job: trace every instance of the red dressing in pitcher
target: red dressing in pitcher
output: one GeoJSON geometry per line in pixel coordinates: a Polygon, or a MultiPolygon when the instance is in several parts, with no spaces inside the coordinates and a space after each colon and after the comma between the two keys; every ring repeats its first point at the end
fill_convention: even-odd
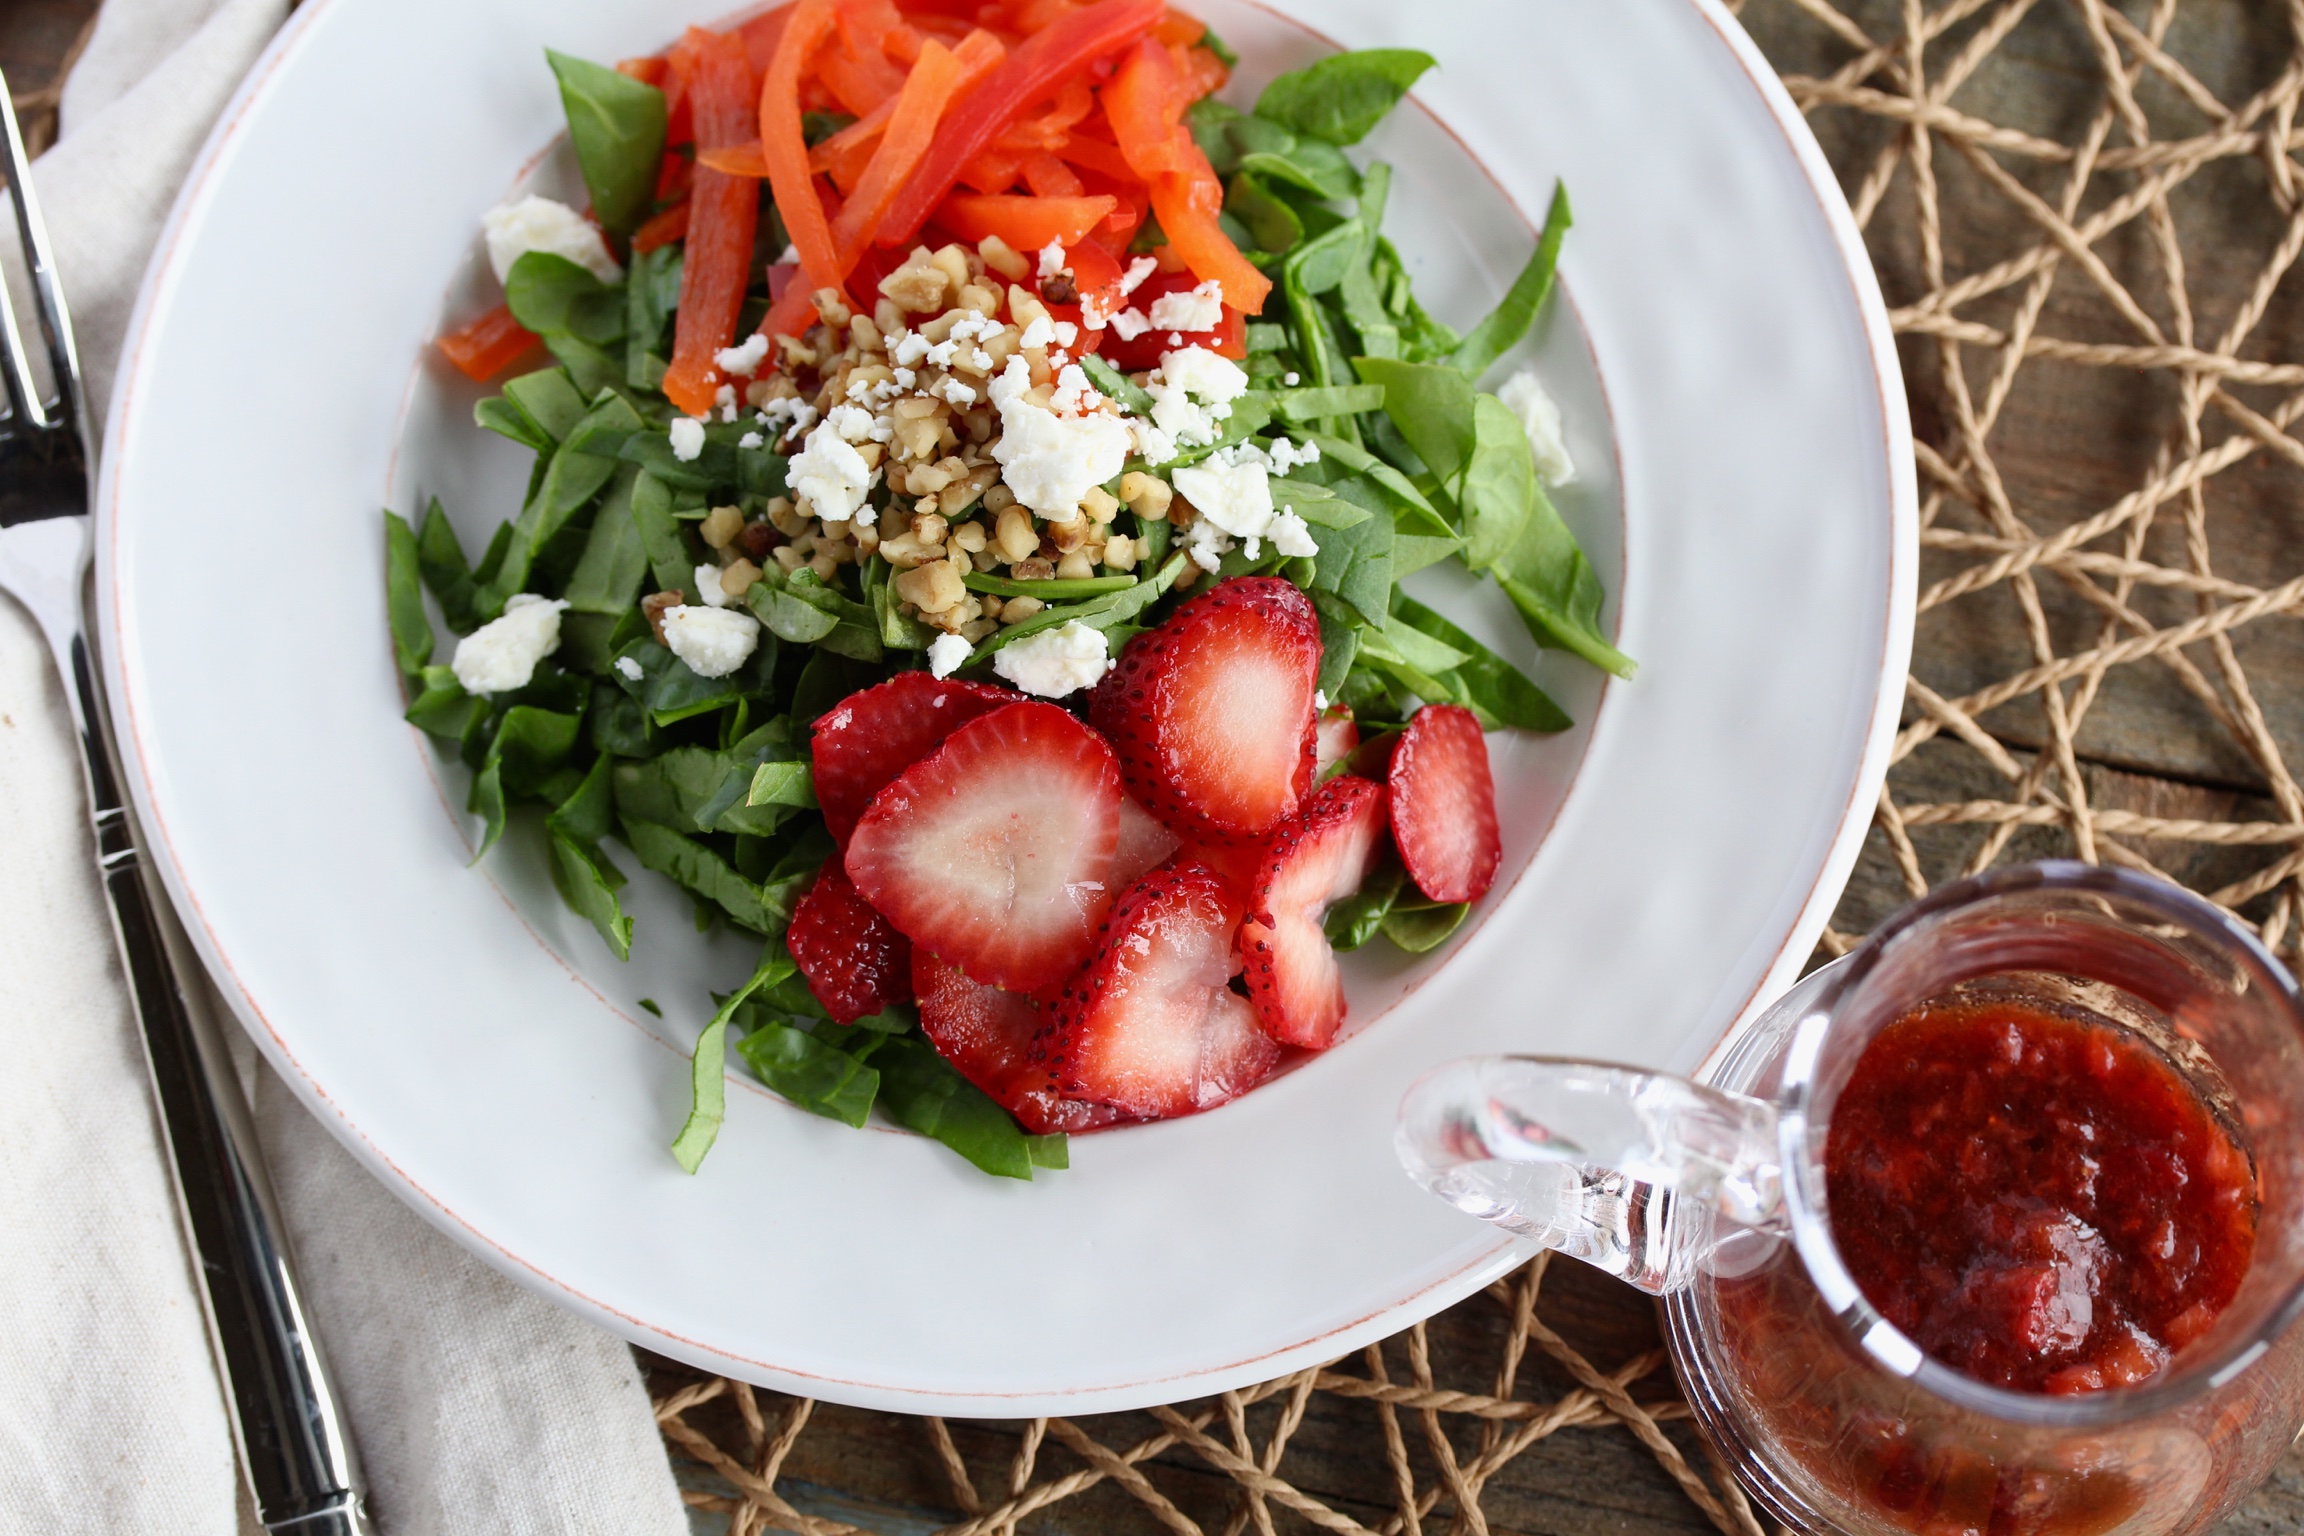
{"type": "Polygon", "coordinates": [[[1992,1000],[1925,1007],[1896,1020],[1867,1046],[1831,1115],[1825,1160],[1830,1219],[1844,1262],[1868,1299],[1931,1357],[1983,1381],[2024,1392],[2073,1393],[2130,1385],[2152,1375],[2228,1306],[2248,1268],[2255,1243],[2256,1189],[2249,1159],[2207,1103],[2165,1057],[2132,1032],[2014,1000],[1992,1000]]]}

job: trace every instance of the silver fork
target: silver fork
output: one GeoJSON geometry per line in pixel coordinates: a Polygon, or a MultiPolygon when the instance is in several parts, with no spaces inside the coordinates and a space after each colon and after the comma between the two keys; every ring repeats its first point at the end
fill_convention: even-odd
{"type": "Polygon", "coordinates": [[[190,946],[140,852],[137,828],[126,800],[86,625],[94,445],[69,319],[5,78],[0,76],[0,125],[4,125],[7,183],[36,298],[39,337],[56,387],[44,395],[4,277],[0,275],[0,362],[8,409],[0,418],[0,588],[31,611],[53,652],[81,743],[100,876],[107,895],[174,1167],[180,1212],[202,1277],[211,1338],[234,1404],[236,1440],[259,1520],[267,1530],[301,1536],[367,1536],[352,1447],[304,1312],[249,1118],[216,1024],[186,980],[197,974],[190,946]]]}

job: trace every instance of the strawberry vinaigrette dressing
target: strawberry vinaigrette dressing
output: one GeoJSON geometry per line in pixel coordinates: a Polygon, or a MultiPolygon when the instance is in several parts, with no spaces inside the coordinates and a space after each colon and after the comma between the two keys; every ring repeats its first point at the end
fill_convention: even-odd
{"type": "Polygon", "coordinates": [[[1826,1153],[1827,1192],[1836,1240],[1849,1270],[1873,1305],[1929,1355],[1977,1379],[2022,1392],[2071,1393],[2132,1385],[2159,1371],[2173,1353],[2202,1335],[2235,1295],[2255,1248],[2256,1190],[2249,1158],[2210,1106],[2169,1061],[2135,1032],[2013,998],[1924,1006],[1893,1022],[1866,1047],[1831,1116],[1826,1153]]]}

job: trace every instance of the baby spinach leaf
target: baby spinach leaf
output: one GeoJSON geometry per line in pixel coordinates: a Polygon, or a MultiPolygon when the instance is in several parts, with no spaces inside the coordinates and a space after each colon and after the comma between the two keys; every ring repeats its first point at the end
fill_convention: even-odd
{"type": "Polygon", "coordinates": [[[813,790],[811,765],[808,761],[786,760],[763,762],[756,770],[747,790],[746,804],[751,806],[778,805],[814,809],[818,804],[813,790]]]}
{"type": "Polygon", "coordinates": [[[763,574],[762,581],[782,580],[784,591],[793,598],[835,618],[836,627],[816,642],[820,647],[861,662],[880,662],[885,652],[880,639],[878,616],[868,607],[827,586],[813,571],[804,567],[787,576],[763,574]]]}
{"type": "Polygon", "coordinates": [[[554,367],[531,372],[508,381],[503,387],[502,396],[516,407],[537,431],[555,443],[563,439],[587,411],[586,397],[578,391],[565,369],[554,367]]]}
{"type": "Polygon", "coordinates": [[[1474,445],[1474,389],[1470,380],[1451,367],[1361,357],[1354,364],[1362,381],[1385,387],[1385,414],[1413,450],[1443,483],[1454,483],[1470,459],[1474,445]]]}
{"type": "Polygon", "coordinates": [[[1273,399],[1276,414],[1283,421],[1301,423],[1332,416],[1353,415],[1383,408],[1387,396],[1383,385],[1370,383],[1287,390],[1274,393],[1273,399]]]}
{"type": "Polygon", "coordinates": [[[859,1129],[865,1124],[880,1087],[880,1073],[850,1052],[820,1041],[806,1031],[772,1020],[763,1020],[739,1041],[737,1052],[764,1084],[799,1107],[859,1129]]]}
{"type": "Polygon", "coordinates": [[[1381,930],[1385,937],[1402,949],[1412,953],[1426,953],[1436,948],[1456,931],[1470,911],[1469,903],[1442,904],[1419,900],[1399,902],[1382,920],[1381,930]]]}
{"type": "Polygon", "coordinates": [[[1324,919],[1325,934],[1332,947],[1340,951],[1357,950],[1378,932],[1406,885],[1406,872],[1396,856],[1387,848],[1379,856],[1379,860],[1357,892],[1332,906],[1324,919]]]}
{"type": "Polygon", "coordinates": [[[1224,211],[1239,221],[1257,248],[1274,253],[1285,253],[1305,236],[1302,221],[1286,200],[1274,194],[1254,174],[1239,172],[1232,177],[1225,200],[1224,211]]]}
{"type": "Polygon", "coordinates": [[[640,471],[628,465],[616,468],[609,491],[592,523],[583,553],[562,595],[575,613],[618,615],[632,610],[648,572],[646,554],[632,510],[632,499],[640,471]]]}
{"type": "Polygon", "coordinates": [[[1025,1139],[1028,1154],[1034,1167],[1054,1171],[1069,1170],[1068,1139],[1062,1132],[1043,1135],[1027,1135],[1025,1139]]]}
{"type": "Polygon", "coordinates": [[[532,250],[516,259],[505,280],[506,303],[522,326],[547,339],[568,334],[600,347],[623,339],[626,329],[626,305],[623,291],[604,283],[588,269],[560,255],[532,250]]]}
{"type": "Polygon", "coordinates": [[[718,906],[733,922],[763,934],[780,933],[789,920],[791,896],[747,880],[713,849],[672,828],[654,822],[625,820],[621,826],[624,839],[644,866],[671,879],[688,891],[718,906]]]}
{"type": "Polygon", "coordinates": [[[764,949],[762,958],[751,978],[725,999],[700,1036],[691,1061],[691,1111],[672,1145],[673,1156],[687,1172],[694,1174],[717,1136],[725,1116],[725,1067],[726,1037],[731,1018],[757,989],[792,973],[796,967],[780,941],[772,940],[764,949]]]}
{"type": "Polygon", "coordinates": [[[1318,549],[1311,589],[1332,594],[1371,625],[1381,626],[1386,615],[1393,581],[1392,554],[1395,533],[1389,519],[1372,517],[1348,527],[1324,529],[1317,540],[1318,549]]]}
{"type": "Polygon", "coordinates": [[[1395,623],[1408,626],[1464,654],[1468,658],[1456,666],[1456,677],[1462,682],[1467,702],[1488,728],[1511,728],[1551,734],[1566,728],[1573,722],[1563,709],[1521,671],[1436,612],[1395,587],[1391,604],[1395,623]]]}
{"type": "Polygon", "coordinates": [[[1573,220],[1565,187],[1558,184],[1536,249],[1498,307],[1468,333],[1450,358],[1450,364],[1475,381],[1527,334],[1554,284],[1559,249],[1573,220]]]}
{"type": "Polygon", "coordinates": [[[575,791],[546,817],[548,830],[586,844],[596,843],[612,831],[614,799],[611,781],[612,761],[604,756],[596,759],[575,791]]]}
{"type": "Polygon", "coordinates": [[[437,498],[430,503],[417,537],[419,568],[425,584],[433,593],[451,630],[461,635],[477,627],[476,585],[458,540],[437,498]]]}
{"type": "Polygon", "coordinates": [[[1263,117],[1237,116],[1224,122],[1230,165],[1216,167],[1220,176],[1245,171],[1266,182],[1292,187],[1314,199],[1337,199],[1358,195],[1360,175],[1338,148],[1315,137],[1303,136],[1282,124],[1263,117]]]}
{"type": "MultiPolygon", "coordinates": [[[[1451,550],[1456,542],[1455,530],[1423,492],[1406,476],[1359,445],[1316,432],[1310,439],[1322,449],[1324,463],[1367,477],[1385,492],[1394,517],[1395,527],[1401,536],[1446,541],[1451,550]]],[[[1426,561],[1400,569],[1399,575],[1431,562],[1426,561]]]]}
{"type": "Polygon", "coordinates": [[[675,316],[684,263],[684,244],[676,243],[645,252],[634,252],[624,287],[626,315],[625,332],[625,384],[634,390],[659,390],[668,361],[664,345],[666,328],[675,316]]]}
{"type": "Polygon", "coordinates": [[[1462,512],[1465,537],[1464,561],[1468,568],[1479,572],[1494,564],[1516,545],[1533,511],[1537,487],[1532,456],[1526,433],[1512,412],[1494,395],[1475,396],[1473,418],[1473,447],[1456,497],[1462,512]]]}
{"type": "Polygon", "coordinates": [[[590,921],[619,960],[628,960],[633,926],[632,918],[622,912],[618,892],[626,878],[595,844],[581,842],[555,830],[551,833],[552,871],[557,889],[572,911],[590,921]]]}
{"type": "Polygon", "coordinates": [[[1353,145],[1365,137],[1392,109],[1422,75],[1437,64],[1432,55],[1409,49],[1366,49],[1334,55],[1311,66],[1279,76],[1260,95],[1254,114],[1335,146],[1353,145]]]}
{"type": "Polygon", "coordinates": [[[1344,605],[1326,594],[1315,594],[1315,609],[1319,620],[1323,652],[1317,687],[1332,698],[1340,698],[1358,652],[1358,632],[1365,624],[1357,613],[1342,609],[1344,605]]]}
{"type": "Polygon", "coordinates": [[[469,742],[491,712],[487,700],[468,694],[448,666],[430,665],[423,668],[419,678],[421,690],[403,716],[408,722],[431,735],[461,744],[469,742]]]}
{"type": "Polygon", "coordinates": [[[877,561],[866,564],[861,580],[867,601],[875,616],[879,636],[886,649],[921,650],[930,642],[924,627],[901,612],[898,599],[891,586],[891,574],[885,562],[877,561]]]}
{"type": "Polygon", "coordinates": [[[489,851],[505,829],[508,803],[539,789],[567,760],[575,745],[581,725],[581,715],[562,713],[521,704],[506,710],[490,743],[468,800],[468,809],[483,819],[483,838],[474,856],[475,863],[489,851]]]}
{"type": "Polygon", "coordinates": [[[939,1140],[988,1174],[1030,1180],[1033,1165],[1025,1134],[997,1103],[965,1079],[923,1039],[891,1037],[873,1055],[881,1077],[881,1103],[899,1125],[939,1140]]]}
{"type": "Polygon", "coordinates": [[[700,600],[693,581],[695,561],[674,512],[670,489],[663,480],[643,468],[634,483],[631,505],[632,515],[658,591],[681,592],[688,603],[700,600]]]}
{"type": "Polygon", "coordinates": [[[1287,258],[1283,271],[1292,282],[1294,292],[1304,295],[1318,295],[1337,287],[1353,264],[1363,259],[1364,232],[1357,223],[1345,223],[1296,248],[1287,258]]]}
{"type": "Polygon", "coordinates": [[[1327,486],[1310,481],[1274,476],[1269,482],[1272,499],[1286,511],[1292,511],[1310,525],[1331,528],[1350,528],[1379,514],[1370,508],[1343,498],[1327,486]]]}
{"type": "Polygon", "coordinates": [[[839,617],[790,594],[781,583],[765,575],[746,592],[745,601],[750,611],[778,638],[796,644],[814,644],[832,633],[840,625],[839,617]]]}
{"type": "Polygon", "coordinates": [[[1027,580],[1021,581],[979,573],[970,573],[964,580],[964,585],[970,590],[1008,597],[1035,597],[1047,602],[1067,601],[1125,591],[1137,584],[1138,578],[1131,574],[1087,578],[1027,580]]]}
{"type": "Polygon", "coordinates": [[[1185,113],[1185,123],[1195,142],[1219,176],[1228,176],[1236,166],[1241,151],[1231,136],[1231,126],[1247,116],[1210,94],[1195,102],[1185,113]]]}
{"type": "Polygon", "coordinates": [[[665,143],[668,115],[666,99],[661,90],[600,65],[548,50],[546,56],[557,78],[570,134],[596,215],[605,230],[626,234],[645,218],[652,203],[665,143]]]}
{"type": "Polygon", "coordinates": [[[1460,650],[1394,616],[1388,615],[1381,628],[1386,643],[1408,666],[1436,675],[1453,671],[1472,658],[1468,651],[1460,650]]]}
{"type": "Polygon", "coordinates": [[[1135,414],[1149,416],[1155,404],[1151,395],[1114,367],[1095,354],[1089,352],[1081,357],[1080,362],[1090,381],[1098,391],[1135,414]]]}
{"type": "Polygon", "coordinates": [[[436,639],[422,600],[421,561],[416,533],[403,518],[389,510],[385,511],[386,527],[387,607],[397,661],[404,676],[416,679],[431,660],[436,639]]]}
{"type": "Polygon", "coordinates": [[[501,396],[491,396],[476,402],[474,416],[477,424],[534,450],[541,451],[551,448],[552,439],[533,423],[527,415],[501,396]]]}

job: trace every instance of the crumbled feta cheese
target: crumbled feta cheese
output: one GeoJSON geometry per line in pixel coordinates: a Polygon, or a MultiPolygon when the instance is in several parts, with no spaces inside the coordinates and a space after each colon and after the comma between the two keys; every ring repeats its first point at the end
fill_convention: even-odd
{"type": "Polygon", "coordinates": [[[501,616],[460,639],[450,665],[460,684],[471,694],[486,695],[515,690],[528,684],[538,663],[559,647],[562,614],[568,603],[521,592],[509,597],[501,616]]]}
{"type": "Polygon", "coordinates": [[[1514,374],[1498,391],[1498,397],[1520,421],[1529,441],[1538,477],[1546,487],[1555,487],[1574,481],[1576,470],[1564,440],[1563,420],[1558,406],[1531,371],[1523,370],[1514,374]]]}
{"type": "Polygon", "coordinates": [[[1190,500],[1200,519],[1248,543],[1250,559],[1259,557],[1259,543],[1269,532],[1276,515],[1265,465],[1250,457],[1228,462],[1228,456],[1218,455],[1201,463],[1176,470],[1171,477],[1175,490],[1190,500]]]}
{"type": "Polygon", "coordinates": [[[1283,555],[1298,558],[1312,558],[1318,556],[1319,550],[1304,519],[1289,508],[1284,508],[1269,522],[1268,533],[1276,550],[1283,555]]]}
{"type": "Polygon", "coordinates": [[[1168,338],[1168,342],[1171,347],[1181,347],[1183,343],[1183,337],[1181,332],[1171,331],[1168,338]]]}
{"type": "Polygon", "coordinates": [[[796,246],[790,242],[776,259],[776,265],[796,265],[800,262],[796,246]]]}
{"type": "Polygon", "coordinates": [[[1055,339],[1054,324],[1044,312],[1034,317],[1021,334],[1018,345],[1026,349],[1045,348],[1055,339]]]}
{"type": "Polygon", "coordinates": [[[1153,299],[1148,316],[1154,326],[1178,332],[1206,332],[1214,330],[1223,322],[1222,290],[1219,284],[1209,280],[1188,291],[1169,293],[1153,299]]]}
{"type": "Polygon", "coordinates": [[[788,462],[788,480],[795,499],[810,513],[827,522],[845,521],[853,517],[871,486],[876,474],[834,424],[828,421],[809,434],[802,451],[788,462]]]}
{"type": "Polygon", "coordinates": [[[1105,308],[1096,294],[1083,295],[1081,301],[1082,321],[1090,331],[1103,331],[1110,325],[1113,318],[1112,312],[1105,308]]]}
{"type": "Polygon", "coordinates": [[[974,649],[969,642],[957,634],[941,634],[928,645],[927,654],[932,674],[937,680],[948,677],[968,660],[974,649]]]}
{"type": "Polygon", "coordinates": [[[1227,403],[1248,392],[1251,384],[1247,374],[1237,364],[1206,348],[1194,346],[1170,351],[1162,356],[1160,374],[1169,385],[1186,390],[1210,403],[1227,403]]]}
{"type": "Polygon", "coordinates": [[[757,646],[761,625],[750,614],[728,609],[683,605],[665,609],[661,619],[664,640],[669,649],[701,678],[718,678],[732,673],[749,660],[757,646]]]}
{"type": "Polygon", "coordinates": [[[1148,254],[1135,259],[1122,278],[1120,286],[1123,295],[1131,295],[1158,270],[1158,260],[1148,254]]]}
{"type": "Polygon", "coordinates": [[[1124,341],[1132,341],[1151,328],[1152,322],[1138,309],[1132,307],[1112,317],[1110,328],[1124,341]]]}
{"type": "Polygon", "coordinates": [[[842,404],[833,406],[826,423],[847,443],[861,443],[871,439],[874,416],[870,411],[857,405],[842,404]]]}
{"type": "Polygon", "coordinates": [[[1093,386],[1084,370],[1079,365],[1067,365],[1058,374],[1051,402],[1052,408],[1065,415],[1085,414],[1105,402],[1104,398],[1093,386]]]}
{"type": "Polygon", "coordinates": [[[703,418],[680,417],[670,423],[668,434],[674,457],[681,462],[691,462],[700,457],[706,441],[703,418]]]}
{"type": "Polygon", "coordinates": [[[738,345],[718,351],[714,357],[715,366],[722,372],[730,376],[749,377],[757,372],[769,349],[769,338],[763,334],[754,334],[738,345]]]}
{"type": "Polygon", "coordinates": [[[1069,350],[1076,346],[1079,334],[1079,326],[1068,320],[1059,320],[1054,324],[1055,337],[1059,346],[1069,350]]]}
{"type": "Polygon", "coordinates": [[[977,341],[998,333],[1004,328],[1001,322],[991,317],[968,313],[952,324],[947,337],[956,342],[977,341]]]}
{"type": "Polygon", "coordinates": [[[720,418],[723,423],[733,423],[736,419],[738,408],[736,391],[732,385],[723,384],[715,391],[715,403],[721,414],[720,418]]]}
{"type": "Polygon", "coordinates": [[[1320,462],[1321,453],[1318,443],[1310,441],[1300,444],[1283,437],[1274,441],[1266,456],[1271,473],[1285,475],[1294,467],[1320,462]]]}
{"type": "Polygon", "coordinates": [[[731,600],[722,587],[720,577],[720,568],[716,565],[708,563],[694,566],[693,581],[704,604],[715,609],[727,607],[731,600]]]}
{"type": "Polygon", "coordinates": [[[923,360],[929,357],[932,344],[924,337],[915,332],[902,332],[889,343],[889,355],[895,364],[905,367],[915,367],[923,360]]]}
{"type": "Polygon", "coordinates": [[[1093,685],[1112,667],[1106,634],[1074,620],[1056,629],[1042,631],[1010,643],[993,654],[993,671],[1027,694],[1056,699],[1093,685]]]}
{"type": "Polygon", "coordinates": [[[957,409],[966,409],[975,405],[979,398],[975,389],[957,377],[947,376],[935,390],[948,403],[957,409]]]}
{"type": "Polygon", "coordinates": [[[1213,574],[1219,567],[1221,556],[1235,547],[1234,542],[1212,523],[1205,519],[1195,521],[1185,533],[1186,550],[1190,557],[1203,571],[1213,574]]]}
{"type": "Polygon", "coordinates": [[[766,440],[761,433],[756,431],[744,434],[739,440],[738,446],[742,449],[751,450],[758,449],[764,446],[766,440]]]}
{"type": "Polygon", "coordinates": [[[1154,423],[1137,417],[1129,417],[1124,420],[1131,433],[1137,455],[1149,465],[1158,466],[1177,458],[1179,450],[1175,437],[1154,423]]]}
{"type": "Polygon", "coordinates": [[[507,279],[519,256],[538,251],[558,256],[582,266],[605,283],[620,281],[623,271],[610,252],[600,230],[572,208],[549,198],[532,196],[490,210],[483,218],[483,231],[490,264],[500,282],[507,279]]]}
{"type": "Polygon", "coordinates": [[[990,397],[1001,414],[1002,434],[992,450],[1010,490],[1029,511],[1061,521],[1076,517],[1083,495],[1120,474],[1134,441],[1128,428],[1120,419],[1100,412],[1067,419],[1030,400],[1031,374],[1022,356],[1011,356],[1006,369],[990,384],[990,397]]]}
{"type": "Polygon", "coordinates": [[[974,371],[980,373],[989,373],[995,362],[988,352],[981,348],[974,348],[968,358],[969,367],[974,371]]]}
{"type": "Polygon", "coordinates": [[[1301,374],[1291,369],[1283,375],[1282,382],[1284,387],[1293,388],[1298,386],[1301,382],[1301,374]]]}
{"type": "Polygon", "coordinates": [[[893,369],[894,383],[899,391],[913,389],[917,383],[916,371],[908,367],[899,366],[893,369]]]}
{"type": "Polygon", "coordinates": [[[1330,706],[1330,702],[1324,690],[1316,689],[1314,701],[1316,714],[1324,714],[1330,706]]]}
{"type": "Polygon", "coordinates": [[[949,367],[958,354],[958,345],[947,339],[930,347],[925,355],[927,361],[936,366],[949,367]]]}
{"type": "Polygon", "coordinates": [[[1060,241],[1052,241],[1038,253],[1037,275],[1043,282],[1060,274],[1065,270],[1065,251],[1060,241]]]}
{"type": "Polygon", "coordinates": [[[618,673],[629,681],[637,683],[643,681],[646,675],[644,670],[635,658],[628,656],[619,656],[614,663],[618,673]]]}

